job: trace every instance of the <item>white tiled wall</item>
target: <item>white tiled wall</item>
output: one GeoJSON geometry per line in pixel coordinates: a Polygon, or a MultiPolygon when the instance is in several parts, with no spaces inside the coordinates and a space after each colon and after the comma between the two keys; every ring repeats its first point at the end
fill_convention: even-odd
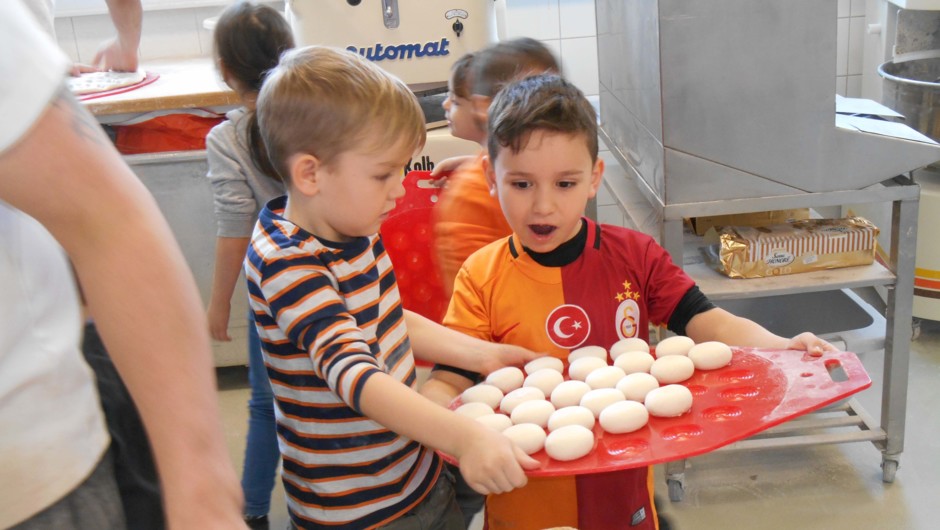
{"type": "Polygon", "coordinates": [[[836,82],[836,93],[843,96],[852,97],[861,97],[863,62],[864,37],[866,29],[865,14],[866,9],[865,0],[838,0],[836,82]]]}

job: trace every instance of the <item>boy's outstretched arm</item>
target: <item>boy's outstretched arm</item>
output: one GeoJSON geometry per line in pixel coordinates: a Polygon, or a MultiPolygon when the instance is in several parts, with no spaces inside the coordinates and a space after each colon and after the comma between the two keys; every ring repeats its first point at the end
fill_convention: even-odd
{"type": "Polygon", "coordinates": [[[757,323],[748,319],[736,316],[720,308],[714,308],[694,316],[687,325],[686,334],[696,342],[718,341],[735,346],[805,350],[811,354],[819,355],[826,351],[832,351],[836,348],[824,340],[809,332],[805,332],[789,339],[772,333],[757,323]]]}
{"type": "Polygon", "coordinates": [[[502,434],[472,419],[455,413],[437,405],[384,373],[376,373],[369,377],[363,386],[360,404],[362,413],[395,432],[432,448],[440,450],[457,458],[463,475],[469,485],[480,494],[493,494],[504,493],[525,485],[528,481],[522,468],[533,468],[538,466],[538,462],[526,454],[502,434]]]}
{"type": "Polygon", "coordinates": [[[445,370],[434,370],[429,378],[420,388],[420,393],[432,401],[445,407],[449,405],[451,401],[469,387],[473,385],[474,382],[456,373],[445,370]]]}
{"type": "Polygon", "coordinates": [[[452,366],[485,375],[505,366],[520,366],[543,355],[518,346],[488,342],[445,327],[416,313],[405,310],[405,320],[415,357],[423,361],[452,366]]]}

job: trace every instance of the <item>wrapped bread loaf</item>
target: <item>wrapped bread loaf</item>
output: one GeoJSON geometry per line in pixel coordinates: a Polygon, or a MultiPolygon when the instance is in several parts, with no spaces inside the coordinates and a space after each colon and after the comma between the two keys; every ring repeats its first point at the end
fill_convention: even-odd
{"type": "Polygon", "coordinates": [[[719,233],[719,271],[733,278],[756,278],[828,269],[872,264],[879,229],[862,217],[852,217],[843,219],[810,219],[763,227],[723,227],[719,233]]]}

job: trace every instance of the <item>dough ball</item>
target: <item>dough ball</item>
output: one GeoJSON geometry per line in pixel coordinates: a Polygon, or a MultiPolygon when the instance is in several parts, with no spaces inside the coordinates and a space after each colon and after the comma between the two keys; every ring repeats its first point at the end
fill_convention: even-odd
{"type": "Polygon", "coordinates": [[[477,421],[499,432],[501,432],[513,425],[512,421],[507,415],[496,413],[479,416],[475,418],[477,421]]]}
{"type": "Polygon", "coordinates": [[[551,369],[541,369],[527,376],[522,387],[532,387],[539,388],[547,396],[551,395],[552,391],[560,384],[564,381],[562,373],[551,369]]]}
{"type": "Polygon", "coordinates": [[[589,454],[593,448],[594,442],[594,436],[592,431],[580,425],[569,425],[551,432],[546,438],[544,443],[546,451],[551,458],[561,461],[569,461],[577,459],[589,454]]]}
{"type": "Polygon", "coordinates": [[[658,380],[660,384],[669,384],[684,381],[692,376],[695,368],[692,360],[683,355],[672,355],[665,357],[657,358],[651,366],[650,373],[658,380]]]}
{"type": "Polygon", "coordinates": [[[728,365],[732,359],[732,351],[730,347],[723,343],[715,341],[699,343],[689,350],[688,356],[693,362],[696,369],[703,370],[714,370],[728,365]]]}
{"type": "Polygon", "coordinates": [[[468,403],[479,402],[489,405],[491,409],[495,410],[498,406],[504,394],[500,389],[495,386],[486,383],[482,383],[473,386],[465,390],[461,395],[461,400],[464,404],[468,403]]]}
{"type": "Polygon", "coordinates": [[[602,388],[590,391],[582,397],[580,405],[589,409],[595,417],[598,417],[601,411],[607,406],[616,402],[625,400],[624,394],[620,391],[614,388],[602,388]]]}
{"type": "Polygon", "coordinates": [[[610,355],[613,360],[615,360],[621,355],[626,352],[633,351],[641,351],[649,353],[650,349],[648,344],[645,340],[638,338],[627,338],[619,341],[610,347],[610,355]]]}
{"type": "Polygon", "coordinates": [[[693,397],[690,390],[686,386],[675,384],[670,384],[653,390],[646,396],[645,405],[651,415],[661,417],[672,417],[679,416],[689,411],[692,407],[693,397]]]}
{"type": "Polygon", "coordinates": [[[545,396],[539,388],[531,387],[521,387],[506,394],[501,401],[500,406],[500,410],[505,413],[511,415],[514,409],[520,404],[526,401],[537,400],[544,400],[545,396]]]}
{"type": "Polygon", "coordinates": [[[569,365],[568,369],[569,379],[584,381],[588,374],[594,370],[601,367],[607,366],[607,361],[596,357],[587,356],[577,359],[569,365]]]}
{"type": "Polygon", "coordinates": [[[593,389],[604,388],[614,388],[619,380],[623,378],[625,374],[623,370],[615,366],[605,366],[596,369],[589,373],[584,381],[593,389]]]}
{"type": "Polygon", "coordinates": [[[564,362],[560,359],[549,356],[543,356],[535,359],[526,364],[524,368],[525,373],[530,375],[539,370],[546,369],[554,370],[562,374],[564,370],[564,362]]]}
{"type": "Polygon", "coordinates": [[[549,418],[547,425],[549,431],[553,431],[568,425],[580,425],[591,430],[595,423],[595,418],[590,409],[577,405],[562,408],[555,411],[549,418]]]}
{"type": "Polygon", "coordinates": [[[486,378],[485,382],[496,387],[506,394],[522,386],[524,379],[524,375],[521,369],[514,367],[504,367],[489,374],[486,378]]]}
{"type": "Polygon", "coordinates": [[[551,403],[558,409],[579,404],[583,396],[591,390],[590,386],[585,382],[577,380],[569,380],[561,383],[551,392],[551,403]]]}
{"type": "Polygon", "coordinates": [[[659,382],[653,375],[643,372],[628,374],[618,382],[615,388],[623,393],[626,399],[642,403],[649,392],[660,386],[659,382]]]}
{"type": "Polygon", "coordinates": [[[603,409],[599,417],[599,422],[603,430],[609,433],[620,434],[633,432],[641,428],[646,425],[649,419],[649,412],[643,404],[635,401],[620,401],[612,404],[603,409]]]}
{"type": "Polygon", "coordinates": [[[655,348],[655,353],[657,358],[674,355],[680,355],[685,356],[695,343],[691,338],[683,336],[672,336],[660,341],[655,348]]]}
{"type": "Polygon", "coordinates": [[[518,424],[507,428],[502,433],[526,453],[530,455],[535,453],[542,449],[546,440],[546,434],[543,428],[533,424],[518,424]]]}
{"type": "Polygon", "coordinates": [[[614,366],[621,368],[627,374],[642,372],[648,373],[652,364],[655,359],[650,353],[639,351],[630,351],[621,354],[614,360],[614,366]]]}
{"type": "Polygon", "coordinates": [[[555,412],[555,408],[550,401],[544,400],[536,400],[526,401],[521,403],[515,407],[511,414],[511,423],[516,424],[529,423],[538,425],[544,429],[547,425],[549,417],[555,412]]]}
{"type": "Polygon", "coordinates": [[[476,418],[484,415],[493,414],[494,410],[486,404],[481,402],[474,402],[470,403],[467,403],[460,406],[454,411],[471,418],[476,418]]]}
{"type": "Polygon", "coordinates": [[[577,349],[570,352],[567,359],[569,364],[573,363],[576,360],[587,357],[592,357],[600,359],[606,364],[608,356],[607,350],[599,346],[586,346],[577,349]]]}

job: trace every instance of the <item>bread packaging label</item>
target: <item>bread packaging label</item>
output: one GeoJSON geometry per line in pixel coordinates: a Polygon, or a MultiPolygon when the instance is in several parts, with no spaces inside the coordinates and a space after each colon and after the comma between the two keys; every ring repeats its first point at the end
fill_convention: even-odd
{"type": "Polygon", "coordinates": [[[761,227],[723,227],[719,234],[719,271],[733,278],[756,278],[869,264],[873,263],[878,228],[864,218],[853,217],[842,219],[809,219],[761,227]]]}

